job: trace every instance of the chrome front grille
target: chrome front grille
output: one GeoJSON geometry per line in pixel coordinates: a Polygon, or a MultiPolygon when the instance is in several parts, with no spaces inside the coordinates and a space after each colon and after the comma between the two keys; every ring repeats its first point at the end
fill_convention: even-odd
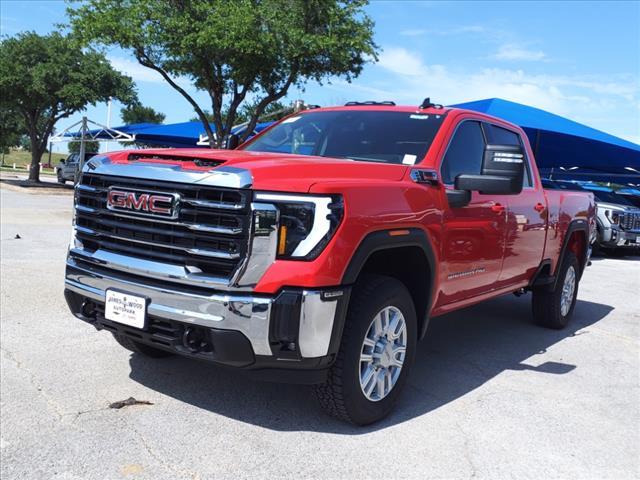
{"type": "Polygon", "coordinates": [[[633,231],[640,230],[640,213],[625,213],[620,216],[620,227],[625,230],[631,230],[633,231]]]}
{"type": "Polygon", "coordinates": [[[76,189],[76,228],[77,236],[86,251],[107,251],[153,261],[183,266],[190,272],[207,274],[212,277],[230,278],[240,266],[247,255],[251,216],[250,205],[250,190],[233,189],[199,185],[145,180],[136,178],[96,175],[85,173],[76,189]],[[176,218],[172,219],[107,209],[107,194],[111,187],[128,191],[141,192],[149,191],[180,195],[176,218]]]}

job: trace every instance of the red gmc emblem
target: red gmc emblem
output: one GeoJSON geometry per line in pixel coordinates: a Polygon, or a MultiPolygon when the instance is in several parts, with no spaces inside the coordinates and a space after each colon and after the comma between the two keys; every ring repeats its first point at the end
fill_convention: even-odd
{"type": "Polygon", "coordinates": [[[173,218],[177,217],[177,206],[179,195],[175,194],[162,194],[150,192],[136,192],[120,190],[112,188],[108,191],[107,202],[107,208],[110,210],[134,211],[142,214],[154,215],[173,218]]]}

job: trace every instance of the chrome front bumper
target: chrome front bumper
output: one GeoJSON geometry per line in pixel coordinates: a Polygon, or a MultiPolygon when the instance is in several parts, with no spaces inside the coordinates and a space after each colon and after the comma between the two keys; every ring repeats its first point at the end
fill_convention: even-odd
{"type": "Polygon", "coordinates": [[[627,247],[636,248],[640,247],[640,231],[630,231],[617,228],[614,229],[610,228],[603,237],[602,246],[613,248],[622,247],[627,247]]]}
{"type": "MultiPolygon", "coordinates": [[[[129,292],[150,299],[147,312],[149,316],[216,329],[237,331],[242,333],[250,342],[255,355],[278,357],[278,352],[274,350],[270,330],[274,307],[278,301],[278,296],[266,296],[251,294],[226,292],[210,293],[201,288],[189,290],[183,286],[167,287],[166,282],[159,284],[152,281],[141,283],[137,276],[98,267],[68,256],[65,283],[67,289],[100,304],[104,303],[106,290],[111,288],[129,292]]],[[[302,359],[323,357],[328,354],[334,330],[334,325],[339,302],[342,298],[342,289],[319,290],[300,290],[299,315],[299,330],[297,334],[297,349],[302,359]]]]}

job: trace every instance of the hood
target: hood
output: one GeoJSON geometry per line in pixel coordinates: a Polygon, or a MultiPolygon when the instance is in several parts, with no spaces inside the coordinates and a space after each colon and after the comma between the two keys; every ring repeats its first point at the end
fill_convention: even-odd
{"type": "Polygon", "coordinates": [[[222,151],[217,157],[225,160],[224,166],[245,169],[251,173],[253,180],[253,188],[257,190],[266,190],[307,192],[315,183],[339,182],[352,180],[387,181],[398,181],[402,179],[406,171],[406,166],[314,156],[240,151],[222,151]]]}
{"type": "Polygon", "coordinates": [[[636,213],[640,213],[640,209],[633,206],[617,204],[610,203],[604,202],[596,202],[597,208],[607,210],[605,209],[636,213]]]}
{"type": "Polygon", "coordinates": [[[389,164],[324,157],[275,153],[252,152],[239,150],[172,149],[125,151],[107,154],[112,163],[123,164],[133,163],[141,167],[146,163],[149,169],[161,166],[204,174],[241,169],[250,172],[252,189],[259,190],[302,192],[308,192],[314,184],[353,181],[377,181],[386,182],[403,180],[407,167],[403,165],[389,164]]]}

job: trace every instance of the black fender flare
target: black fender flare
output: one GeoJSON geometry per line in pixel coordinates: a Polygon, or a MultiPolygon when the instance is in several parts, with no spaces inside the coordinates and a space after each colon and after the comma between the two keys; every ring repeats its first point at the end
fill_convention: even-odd
{"type": "Polygon", "coordinates": [[[560,264],[567,250],[571,236],[576,232],[584,232],[585,247],[584,258],[580,265],[579,279],[580,279],[585,269],[588,258],[587,252],[589,247],[589,230],[588,221],[581,219],[574,219],[569,224],[567,230],[563,239],[563,243],[554,273],[555,280],[554,284],[558,282],[557,273],[560,267],[560,264]]]}
{"type": "Polygon", "coordinates": [[[551,271],[551,259],[547,258],[543,259],[531,280],[528,288],[547,288],[551,290],[555,289],[558,280],[557,275],[558,270],[568,247],[569,240],[574,232],[584,232],[585,238],[585,257],[578,273],[580,279],[588,261],[587,251],[589,247],[589,232],[587,220],[575,219],[569,223],[564,237],[563,242],[554,271],[551,271]]]}
{"type": "Polygon", "coordinates": [[[419,339],[423,338],[428,326],[430,313],[434,296],[436,268],[436,258],[431,244],[425,232],[417,227],[407,229],[400,229],[409,233],[393,235],[389,232],[400,231],[399,229],[380,230],[368,234],[360,243],[352,257],[346,269],[342,279],[342,285],[353,285],[357,279],[368,259],[376,252],[405,247],[417,247],[423,251],[429,267],[429,288],[427,292],[426,311],[419,334],[419,339]]]}

